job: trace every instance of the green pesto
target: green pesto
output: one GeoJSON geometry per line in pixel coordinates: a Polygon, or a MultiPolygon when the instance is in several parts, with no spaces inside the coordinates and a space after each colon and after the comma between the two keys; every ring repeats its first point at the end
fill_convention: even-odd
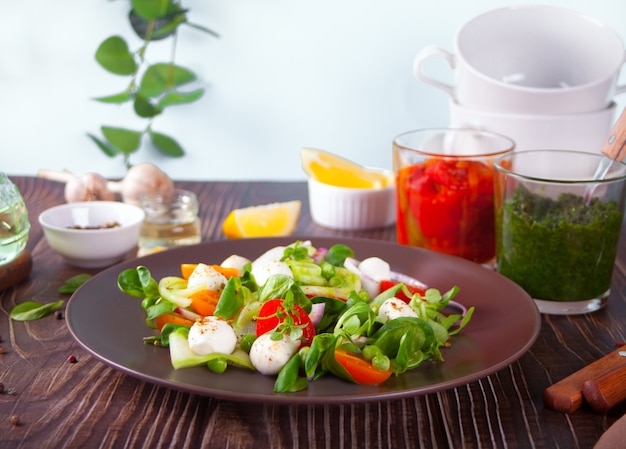
{"type": "Polygon", "coordinates": [[[498,271],[521,286],[535,299],[562,301],[588,300],[599,296],[609,290],[623,215],[615,201],[603,202],[595,197],[587,206],[583,202],[583,197],[565,193],[555,200],[531,193],[521,186],[504,204],[496,218],[497,264],[498,271]]]}

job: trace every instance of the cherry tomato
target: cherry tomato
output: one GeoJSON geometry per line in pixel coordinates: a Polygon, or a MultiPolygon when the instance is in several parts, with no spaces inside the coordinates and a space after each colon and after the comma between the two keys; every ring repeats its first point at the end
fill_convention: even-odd
{"type": "MultiPolygon", "coordinates": [[[[287,313],[283,305],[284,299],[273,299],[262,304],[256,324],[256,333],[257,337],[273,330],[284,321],[284,317],[287,313]]],[[[315,328],[308,315],[300,306],[293,304],[292,309],[289,314],[293,319],[294,325],[302,327],[302,342],[301,346],[310,346],[312,340],[315,335],[315,328]]]]}
{"type": "Polygon", "coordinates": [[[391,369],[385,370],[381,370],[376,368],[369,362],[358,355],[349,351],[342,349],[336,349],[334,354],[337,362],[342,365],[345,370],[350,374],[356,383],[366,385],[376,385],[385,381],[390,377],[392,373],[391,369]]]}
{"type": "MultiPolygon", "coordinates": [[[[393,287],[399,283],[391,280],[382,280],[379,284],[379,288],[381,292],[385,291],[393,287]]],[[[412,285],[408,284],[404,284],[411,294],[416,294],[425,295],[425,289],[412,285]]],[[[409,304],[410,299],[401,289],[395,296],[397,298],[409,304]]]]}

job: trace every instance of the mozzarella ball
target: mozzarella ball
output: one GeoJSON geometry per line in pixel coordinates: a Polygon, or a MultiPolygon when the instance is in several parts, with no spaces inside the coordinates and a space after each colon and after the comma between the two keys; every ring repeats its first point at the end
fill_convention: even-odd
{"type": "Polygon", "coordinates": [[[257,263],[253,264],[252,273],[258,285],[261,286],[266,283],[270,276],[279,274],[288,276],[293,278],[293,274],[290,268],[285,262],[268,260],[269,261],[262,261],[261,263],[257,263]]]}
{"type": "Polygon", "coordinates": [[[191,274],[188,280],[188,288],[202,286],[210,291],[221,292],[227,284],[228,280],[225,276],[210,266],[205,264],[199,263],[191,274]]]}
{"type": "Polygon", "coordinates": [[[287,363],[296,352],[299,346],[299,342],[284,334],[280,340],[272,340],[273,332],[268,332],[258,337],[252,345],[249,353],[251,362],[257,371],[265,375],[273,375],[278,373],[287,363]]]}
{"type": "Polygon", "coordinates": [[[399,299],[394,297],[386,300],[381,305],[378,311],[378,318],[380,321],[385,322],[396,318],[403,317],[418,317],[417,313],[407,304],[403,301],[399,299]]]}
{"type": "Polygon", "coordinates": [[[237,269],[239,273],[242,273],[245,265],[251,262],[250,260],[242,256],[236,255],[231,255],[222,262],[221,266],[225,268],[230,268],[237,269]]]}
{"type": "Polygon", "coordinates": [[[365,259],[359,263],[358,268],[361,273],[361,278],[362,286],[369,294],[372,298],[376,296],[380,293],[380,281],[392,278],[391,275],[390,265],[385,261],[377,257],[371,257],[366,259],[365,259]]]}
{"type": "Polygon", "coordinates": [[[266,262],[276,261],[280,261],[284,255],[285,246],[278,246],[268,250],[256,259],[253,261],[253,265],[266,262]]]}
{"type": "Polygon", "coordinates": [[[207,316],[198,320],[191,326],[188,337],[188,342],[191,350],[198,355],[207,355],[215,353],[231,354],[234,350],[237,342],[237,337],[232,327],[223,319],[213,316],[207,316]]]}

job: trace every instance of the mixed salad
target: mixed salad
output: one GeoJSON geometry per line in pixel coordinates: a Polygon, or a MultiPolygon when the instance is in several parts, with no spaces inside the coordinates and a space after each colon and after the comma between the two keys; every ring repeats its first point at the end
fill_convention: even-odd
{"type": "Polygon", "coordinates": [[[354,383],[375,385],[385,382],[389,377],[414,369],[427,360],[444,361],[441,348],[450,345],[450,337],[459,332],[470,320],[474,309],[464,307],[452,300],[459,290],[456,286],[443,294],[413,278],[392,271],[386,261],[374,256],[358,262],[351,247],[339,243],[327,248],[315,248],[310,241],[296,241],[291,244],[270,249],[253,261],[235,254],[218,264],[182,263],[180,276],[167,276],[157,281],[144,265],[123,271],[118,277],[118,285],[121,291],[131,296],[141,298],[147,325],[158,331],[158,335],[145,337],[146,343],[168,347],[174,369],[205,365],[218,374],[233,366],[276,377],[274,392],[290,392],[305,389],[309,382],[326,375],[334,375],[354,383]],[[444,314],[446,306],[455,306],[459,313],[444,314]]]}

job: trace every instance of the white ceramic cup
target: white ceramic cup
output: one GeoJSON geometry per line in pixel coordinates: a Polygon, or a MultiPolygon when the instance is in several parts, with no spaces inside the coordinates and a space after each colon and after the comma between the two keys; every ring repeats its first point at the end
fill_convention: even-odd
{"type": "Polygon", "coordinates": [[[601,110],[607,108],[616,95],[626,92],[626,85],[617,85],[620,71],[626,59],[624,45],[614,30],[595,19],[575,11],[559,7],[538,5],[500,8],[486,12],[467,22],[457,33],[454,44],[454,53],[436,46],[429,46],[418,52],[413,65],[414,75],[420,80],[444,91],[455,101],[465,106],[498,112],[529,114],[563,114],[601,110]],[[455,86],[429,76],[425,70],[426,63],[439,58],[443,59],[453,71],[455,86]]]}
{"type": "Polygon", "coordinates": [[[617,105],[613,102],[608,107],[598,111],[570,114],[508,114],[482,110],[465,106],[450,100],[450,126],[458,128],[468,127],[486,130],[508,136],[515,141],[517,150],[554,149],[562,149],[592,152],[600,152],[610,132],[616,116],[617,105]]]}

